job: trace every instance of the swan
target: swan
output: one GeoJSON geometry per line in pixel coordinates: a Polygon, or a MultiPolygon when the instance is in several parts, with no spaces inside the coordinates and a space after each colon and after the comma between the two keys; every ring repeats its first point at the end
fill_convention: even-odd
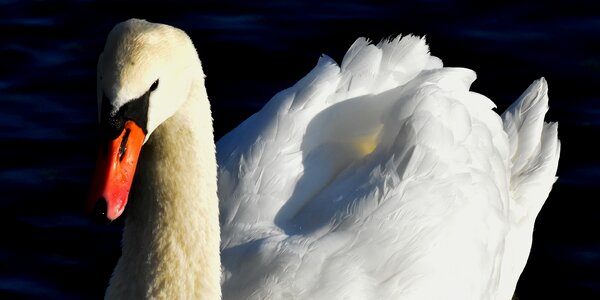
{"type": "Polygon", "coordinates": [[[535,220],[555,181],[560,149],[556,124],[543,122],[548,108],[547,83],[543,78],[534,82],[501,116],[492,110],[496,106],[489,98],[468,90],[477,75],[469,69],[444,67],[440,59],[431,55],[424,39],[410,35],[386,39],[375,45],[361,37],[351,46],[340,64],[322,55],[315,68],[293,86],[277,94],[262,109],[214,144],[210,107],[202,67],[191,39],[180,29],[133,18],[115,26],[98,61],[97,92],[101,141],[87,210],[109,221],[118,218],[128,204],[121,254],[106,292],[106,299],[420,299],[510,299],[529,254],[535,220]]]}

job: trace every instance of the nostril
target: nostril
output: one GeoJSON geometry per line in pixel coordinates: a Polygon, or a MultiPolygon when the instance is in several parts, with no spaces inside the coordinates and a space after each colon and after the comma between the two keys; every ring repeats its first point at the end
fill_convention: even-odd
{"type": "Polygon", "coordinates": [[[122,161],[124,157],[125,152],[127,148],[127,144],[128,138],[130,134],[131,130],[128,128],[127,128],[119,148],[119,161],[122,161]]]}
{"type": "Polygon", "coordinates": [[[92,213],[92,217],[95,222],[102,224],[106,224],[110,222],[110,221],[107,217],[107,201],[102,197],[98,199],[94,205],[92,213]]]}

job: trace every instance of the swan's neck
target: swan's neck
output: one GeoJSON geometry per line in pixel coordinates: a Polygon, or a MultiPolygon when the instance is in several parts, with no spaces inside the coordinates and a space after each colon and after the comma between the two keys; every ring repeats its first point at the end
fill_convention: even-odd
{"type": "Polygon", "coordinates": [[[215,149],[210,108],[202,78],[192,88],[189,99],[177,113],[157,128],[142,150],[130,197],[129,210],[123,237],[123,253],[114,272],[107,294],[107,298],[131,299],[151,298],[166,299],[220,299],[220,262],[219,251],[220,235],[219,231],[215,149]]]}

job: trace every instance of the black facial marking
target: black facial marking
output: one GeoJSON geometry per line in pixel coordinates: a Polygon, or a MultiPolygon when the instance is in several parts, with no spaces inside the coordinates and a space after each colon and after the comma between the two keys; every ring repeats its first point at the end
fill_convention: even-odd
{"type": "Polygon", "coordinates": [[[109,100],[103,92],[103,96],[101,106],[101,130],[105,139],[114,140],[123,130],[124,125],[127,120],[131,120],[141,127],[144,133],[147,133],[147,119],[150,95],[153,90],[148,90],[145,94],[138,98],[130,101],[121,107],[116,114],[112,114],[113,108],[111,105],[109,100]]]}
{"type": "Polygon", "coordinates": [[[149,90],[151,92],[155,91],[157,89],[159,82],[158,78],[151,86],[149,90]]]}

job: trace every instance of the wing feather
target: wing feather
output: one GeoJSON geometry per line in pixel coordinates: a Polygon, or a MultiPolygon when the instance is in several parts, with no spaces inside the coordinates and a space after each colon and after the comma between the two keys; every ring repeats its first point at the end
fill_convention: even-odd
{"type": "Polygon", "coordinates": [[[312,71],[292,87],[277,94],[265,107],[218,142],[219,188],[222,234],[223,298],[228,299],[470,299],[502,299],[495,296],[510,297],[528,254],[533,222],[554,181],[559,150],[555,124],[543,124],[547,103],[545,80],[535,83],[501,118],[493,111],[494,103],[485,96],[469,91],[476,74],[468,69],[443,67],[441,60],[430,55],[424,39],[410,35],[382,41],[376,45],[361,37],[349,49],[340,66],[324,55],[312,71]]]}

